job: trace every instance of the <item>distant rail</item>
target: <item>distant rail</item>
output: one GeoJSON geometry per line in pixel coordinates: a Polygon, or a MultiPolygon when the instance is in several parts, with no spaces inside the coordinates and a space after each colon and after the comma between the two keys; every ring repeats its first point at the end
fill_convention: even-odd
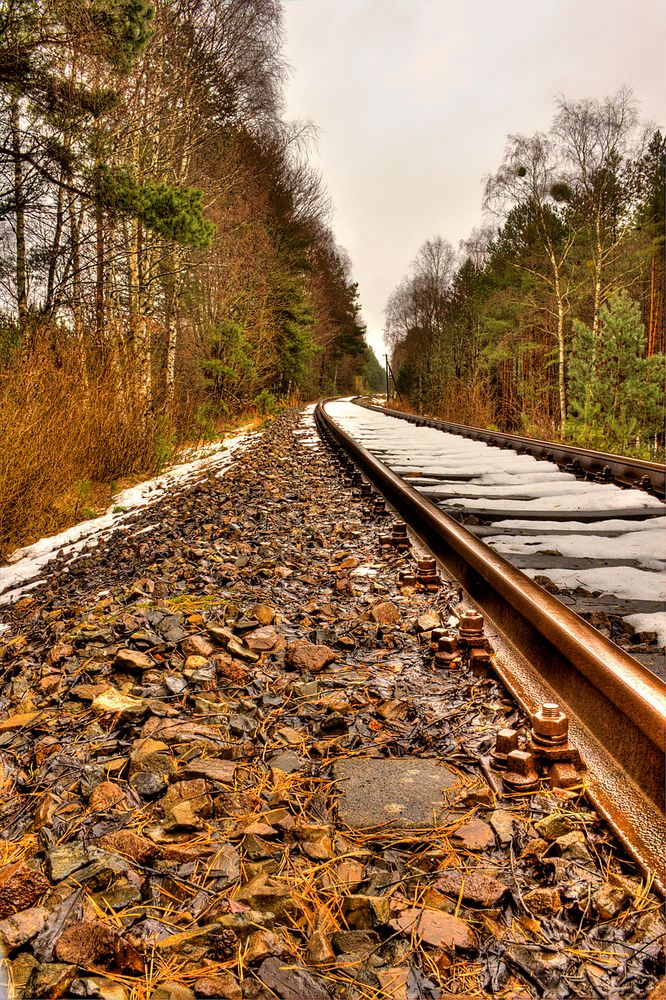
{"type": "Polygon", "coordinates": [[[527,437],[441,420],[373,404],[358,396],[353,402],[373,410],[411,422],[418,426],[427,426],[475,440],[484,441],[501,448],[510,448],[521,454],[530,454],[536,458],[554,462],[566,471],[601,482],[608,482],[623,486],[642,489],[664,499],[666,495],[666,466],[659,463],[606,453],[565,444],[527,437]]]}
{"type": "MultiPolygon", "coordinates": [[[[342,449],[439,560],[451,576],[462,583],[470,597],[491,622],[500,639],[493,662],[496,671],[524,709],[532,713],[543,701],[557,701],[570,713],[572,737],[588,765],[588,793],[597,810],[612,824],[623,843],[645,869],[652,872],[663,893],[665,884],[666,828],[664,821],[664,734],[666,727],[666,685],[623,650],[486,545],[362,446],[327,413],[325,402],[318,405],[315,415],[320,431],[335,449],[342,449]]],[[[378,411],[449,431],[458,426],[372,406],[378,411]]],[[[595,454],[541,442],[535,444],[567,454],[595,454]]],[[[496,444],[496,434],[473,428],[462,428],[475,433],[496,444]]],[[[617,460],[620,465],[649,467],[653,475],[656,464],[617,460]]],[[[516,441],[535,442],[509,435],[498,435],[514,448],[516,441]]]]}

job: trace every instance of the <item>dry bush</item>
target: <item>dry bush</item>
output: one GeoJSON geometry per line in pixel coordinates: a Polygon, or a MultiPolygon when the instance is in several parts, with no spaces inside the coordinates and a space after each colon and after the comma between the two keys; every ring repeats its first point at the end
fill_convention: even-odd
{"type": "Polygon", "coordinates": [[[24,358],[15,356],[0,369],[0,552],[21,543],[58,530],[82,516],[88,503],[92,482],[109,481],[129,473],[154,471],[158,463],[158,436],[154,425],[146,431],[139,407],[126,401],[115,378],[109,372],[90,379],[76,355],[59,358],[57,366],[48,353],[24,358]]]}
{"type": "Polygon", "coordinates": [[[440,401],[436,414],[442,419],[452,422],[474,426],[485,427],[491,426],[495,420],[491,395],[486,384],[480,378],[471,383],[462,380],[453,380],[448,384],[446,392],[440,401]]]}

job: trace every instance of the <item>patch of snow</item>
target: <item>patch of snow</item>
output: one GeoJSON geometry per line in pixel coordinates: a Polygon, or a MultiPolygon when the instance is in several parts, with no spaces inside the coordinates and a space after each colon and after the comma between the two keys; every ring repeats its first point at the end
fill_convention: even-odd
{"type": "Polygon", "coordinates": [[[624,620],[630,624],[639,633],[647,633],[652,632],[656,633],[658,642],[661,647],[666,647],[666,611],[652,614],[635,614],[626,616],[624,620]]]}
{"type": "MultiPolygon", "coordinates": [[[[483,501],[483,508],[488,511],[513,510],[569,510],[573,511],[626,509],[629,505],[632,509],[663,508],[663,504],[655,497],[634,491],[628,500],[626,490],[611,487],[611,491],[599,492],[597,490],[575,494],[571,492],[553,497],[539,497],[531,500],[489,499],[483,501]]],[[[448,508],[478,507],[478,501],[473,499],[455,499],[442,501],[441,506],[448,508]]],[[[600,488],[603,484],[588,484],[600,488]]]]}
{"type": "MultiPolygon", "coordinates": [[[[589,533],[582,537],[574,535],[562,535],[555,539],[549,535],[487,537],[485,542],[495,550],[503,554],[537,554],[541,552],[553,553],[567,557],[603,560],[610,558],[632,560],[640,563],[642,568],[659,571],[665,567],[664,538],[663,528],[654,528],[648,520],[646,530],[633,532],[614,538],[610,548],[608,538],[589,533]]],[[[548,557],[546,554],[544,561],[546,565],[548,557]]]]}
{"type": "Polygon", "coordinates": [[[72,560],[86,546],[108,536],[125,525],[129,516],[141,508],[149,506],[167,494],[174,486],[198,479],[211,473],[221,476],[228,469],[233,454],[246,449],[257,436],[256,432],[245,431],[220,443],[211,452],[207,447],[204,456],[174,466],[158,476],[118,493],[104,515],[78,524],[56,535],[41,539],[34,544],[20,548],[10,555],[8,565],[0,566],[0,606],[15,601],[29,590],[43,584],[45,580],[33,580],[60,552],[72,560]]]}
{"type": "Polygon", "coordinates": [[[559,588],[572,590],[579,587],[589,592],[612,595],[621,599],[655,601],[666,600],[666,576],[656,573],[625,566],[599,567],[578,570],[560,569],[526,569],[522,571],[530,577],[543,576],[548,578],[559,588]]]}
{"type": "MultiPolygon", "coordinates": [[[[545,533],[551,531],[557,534],[564,534],[568,531],[578,534],[587,532],[601,534],[605,532],[611,532],[619,535],[630,532],[639,532],[654,528],[666,529],[666,516],[651,518],[647,520],[636,520],[618,519],[598,521],[592,523],[573,521],[538,521],[538,533],[545,533]]],[[[511,529],[519,529],[529,531],[535,531],[535,522],[530,520],[512,519],[501,520],[490,525],[503,533],[511,529]]]]}

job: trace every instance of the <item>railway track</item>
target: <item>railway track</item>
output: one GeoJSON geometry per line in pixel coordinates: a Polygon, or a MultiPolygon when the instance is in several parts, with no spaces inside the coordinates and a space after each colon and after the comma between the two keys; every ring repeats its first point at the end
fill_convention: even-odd
{"type": "MultiPolygon", "coordinates": [[[[317,408],[316,418],[322,434],[355,465],[407,523],[417,544],[426,546],[450,578],[457,579],[466,590],[465,604],[486,616],[486,639],[492,652],[492,666],[521,705],[533,717],[540,704],[559,704],[567,712],[573,757],[579,752],[586,766],[585,785],[591,800],[646,871],[652,872],[663,893],[666,828],[664,824],[664,731],[666,723],[666,685],[650,669],[576,612],[600,621],[617,638],[631,632],[632,617],[639,636],[656,620],[633,617],[659,614],[655,586],[661,579],[658,539],[663,539],[664,507],[651,492],[619,489],[614,483],[579,481],[575,470],[561,471],[552,462],[489,448],[485,442],[462,442],[434,427],[414,426],[393,416],[344,401],[328,401],[317,408]],[[601,597],[605,607],[582,602],[576,594],[571,608],[535,581],[551,581],[553,588],[582,575],[585,581],[632,580],[628,598],[601,597]],[[620,559],[607,553],[620,543],[628,551],[620,559]],[[539,564],[521,557],[510,563],[506,557],[538,555],[539,564]],[[590,578],[588,570],[604,572],[590,578]],[[574,520],[581,528],[571,534],[574,520]]],[[[457,634],[440,637],[440,649],[470,644],[460,627],[457,634]]],[[[528,742],[526,749],[539,761],[541,750],[528,742]]],[[[558,754],[544,754],[551,771],[558,754]]]]}

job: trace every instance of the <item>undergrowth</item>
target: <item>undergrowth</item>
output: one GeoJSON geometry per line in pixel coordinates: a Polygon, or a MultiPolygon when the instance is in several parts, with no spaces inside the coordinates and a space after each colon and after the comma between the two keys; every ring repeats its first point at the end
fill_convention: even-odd
{"type": "Polygon", "coordinates": [[[122,391],[116,371],[88,376],[75,354],[54,360],[46,353],[23,358],[17,354],[0,366],[0,562],[16,548],[100,514],[108,508],[116,492],[157,473],[172,462],[179,448],[218,439],[231,429],[248,423],[260,424],[279,409],[276,401],[263,399],[244,413],[225,410],[223,418],[209,412],[203,420],[200,406],[183,407],[172,414],[149,412],[137,399],[122,391]]]}

